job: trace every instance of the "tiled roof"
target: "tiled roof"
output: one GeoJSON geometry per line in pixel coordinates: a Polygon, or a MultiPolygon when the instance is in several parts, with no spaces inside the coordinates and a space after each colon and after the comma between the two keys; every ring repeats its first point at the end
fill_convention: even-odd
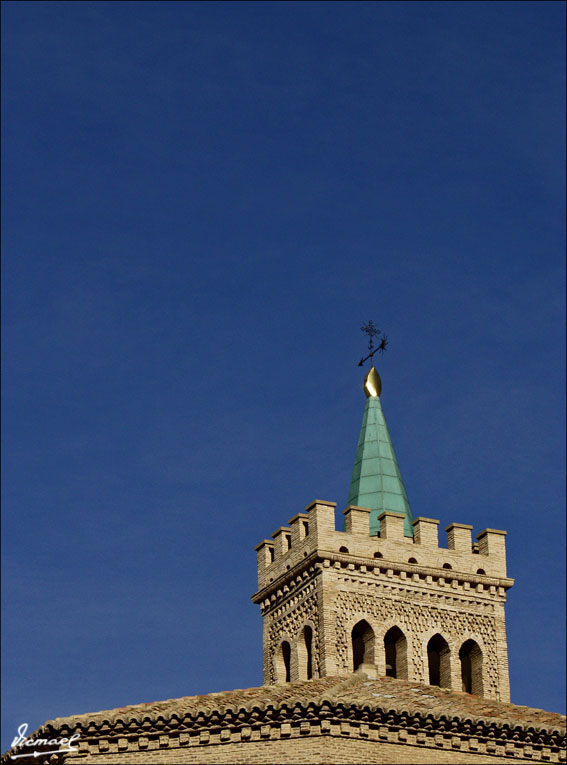
{"type": "Polygon", "coordinates": [[[528,729],[565,731],[565,717],[559,714],[484,698],[431,686],[389,678],[371,679],[358,673],[348,678],[327,678],[276,686],[267,686],[227,691],[140,704],[104,711],[60,718],[48,722],[45,726],[75,728],[79,725],[86,727],[92,723],[97,727],[105,721],[112,723],[118,720],[125,722],[147,718],[153,721],[161,717],[166,720],[174,716],[180,718],[188,714],[196,718],[200,713],[207,717],[215,712],[222,714],[229,710],[236,714],[242,710],[249,712],[259,709],[317,705],[324,701],[349,707],[365,708],[415,716],[454,719],[528,729]]]}

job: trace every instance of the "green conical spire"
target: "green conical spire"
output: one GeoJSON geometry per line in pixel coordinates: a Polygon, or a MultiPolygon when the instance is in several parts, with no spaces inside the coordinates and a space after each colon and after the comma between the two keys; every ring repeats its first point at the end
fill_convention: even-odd
{"type": "Polygon", "coordinates": [[[387,510],[405,514],[404,533],[408,537],[413,536],[412,515],[406,492],[380,402],[381,383],[377,371],[372,367],[368,374],[364,385],[367,398],[354,464],[347,504],[370,508],[370,536],[378,534],[380,525],[378,515],[387,510]]]}

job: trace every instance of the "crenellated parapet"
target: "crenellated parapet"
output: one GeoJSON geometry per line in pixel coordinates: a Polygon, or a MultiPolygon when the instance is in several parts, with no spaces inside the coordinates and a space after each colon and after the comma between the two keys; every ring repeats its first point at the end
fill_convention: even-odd
{"type": "MultiPolygon", "coordinates": [[[[387,510],[380,515],[380,535],[369,536],[369,521],[370,509],[356,506],[348,506],[344,511],[345,531],[335,529],[335,503],[316,499],[304,511],[291,518],[288,526],[279,527],[272,535],[272,539],[265,539],[256,546],[258,558],[258,591],[263,590],[315,554],[323,559],[330,554],[343,555],[370,560],[373,567],[389,562],[398,570],[413,574],[419,570],[431,570],[428,575],[451,580],[460,575],[470,581],[506,578],[505,530],[485,529],[476,536],[477,542],[472,542],[472,526],[454,522],[446,527],[447,547],[440,547],[438,536],[438,520],[420,517],[413,521],[414,537],[404,536],[404,515],[387,510]]],[[[506,586],[511,586],[511,580],[506,580],[506,586]]]]}

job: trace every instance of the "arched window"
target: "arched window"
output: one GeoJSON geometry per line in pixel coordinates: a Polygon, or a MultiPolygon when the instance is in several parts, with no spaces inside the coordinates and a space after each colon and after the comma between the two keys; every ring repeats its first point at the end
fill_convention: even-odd
{"type": "Polygon", "coordinates": [[[339,552],[344,553],[349,553],[348,547],[342,546],[339,548],[339,552]]]}
{"type": "Polygon", "coordinates": [[[313,675],[312,643],[313,641],[313,630],[309,625],[305,625],[298,637],[297,646],[298,670],[298,680],[307,680],[312,679],[313,675]]]}
{"type": "Polygon", "coordinates": [[[374,558],[378,559],[383,558],[383,555],[379,552],[375,552],[373,556],[374,558]]]}
{"type": "Polygon", "coordinates": [[[483,660],[481,649],[475,641],[468,639],[462,646],[459,652],[459,657],[461,665],[462,690],[468,693],[483,696],[482,668],[483,660]]]}
{"type": "Polygon", "coordinates": [[[413,564],[417,564],[417,560],[414,558],[412,557],[408,559],[408,563],[413,564]]]}
{"type": "Polygon", "coordinates": [[[303,632],[303,636],[305,645],[306,653],[306,670],[307,680],[312,679],[313,675],[312,666],[312,637],[313,635],[311,626],[306,625],[303,632]]]}
{"type": "Polygon", "coordinates": [[[480,568],[479,568],[476,573],[479,575],[485,575],[486,573],[484,569],[480,568]]]}
{"type": "Polygon", "coordinates": [[[393,626],[386,634],[384,638],[386,669],[386,676],[403,679],[407,679],[407,641],[402,631],[397,626],[393,626]]]}
{"type": "Polygon", "coordinates": [[[443,566],[444,569],[448,569],[451,570],[452,568],[452,566],[448,563],[444,563],[443,566]]]}
{"type": "Polygon", "coordinates": [[[450,669],[450,652],[448,644],[441,635],[437,634],[429,640],[427,647],[427,651],[429,674],[429,684],[447,688],[451,688],[450,669]]]}
{"type": "Polygon", "coordinates": [[[361,620],[355,626],[352,631],[352,639],[353,669],[356,670],[362,664],[375,664],[374,647],[375,640],[373,630],[365,620],[361,620]]]}
{"type": "Polygon", "coordinates": [[[276,683],[281,684],[290,682],[291,654],[291,648],[289,642],[283,641],[281,644],[276,656],[276,683]]]}

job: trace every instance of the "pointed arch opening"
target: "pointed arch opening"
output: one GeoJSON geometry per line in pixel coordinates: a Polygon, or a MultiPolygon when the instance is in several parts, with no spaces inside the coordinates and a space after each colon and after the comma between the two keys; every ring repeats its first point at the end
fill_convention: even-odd
{"type": "Polygon", "coordinates": [[[299,680],[309,680],[313,678],[313,656],[312,652],[313,640],[313,631],[311,626],[305,625],[299,636],[297,647],[298,655],[298,660],[299,680]]]}
{"type": "Polygon", "coordinates": [[[386,668],[386,676],[402,679],[407,679],[408,675],[407,664],[407,641],[403,632],[396,626],[388,630],[384,638],[386,668]]]}
{"type": "Polygon", "coordinates": [[[447,641],[439,634],[435,634],[429,641],[427,647],[427,652],[429,676],[429,684],[447,688],[451,688],[450,654],[450,650],[447,641]]]}
{"type": "Polygon", "coordinates": [[[276,681],[278,684],[282,684],[290,682],[291,666],[291,647],[289,641],[283,641],[280,646],[276,654],[275,661],[276,677],[276,681]]]}
{"type": "Polygon", "coordinates": [[[482,671],[483,659],[482,652],[478,644],[473,640],[469,638],[461,647],[459,651],[459,657],[461,665],[462,690],[468,693],[480,696],[483,696],[483,686],[482,671]]]}
{"type": "Polygon", "coordinates": [[[354,627],[352,631],[352,644],[353,666],[354,672],[363,664],[369,664],[373,665],[375,662],[375,639],[374,632],[366,620],[360,620],[354,627]]]}

